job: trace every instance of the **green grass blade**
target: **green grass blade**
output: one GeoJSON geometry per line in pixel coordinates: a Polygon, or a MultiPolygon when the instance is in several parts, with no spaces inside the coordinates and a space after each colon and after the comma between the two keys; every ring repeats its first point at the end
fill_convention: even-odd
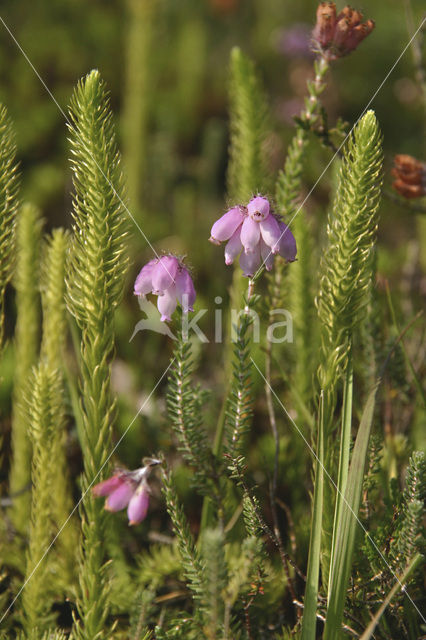
{"type": "Polygon", "coordinates": [[[347,488],[342,505],[340,517],[336,524],[334,562],[330,568],[331,584],[324,636],[324,640],[336,640],[340,638],[346,592],[350,573],[357,526],[357,520],[370,432],[374,413],[375,398],[379,383],[378,381],[367,399],[355,443],[347,480],[347,488]]]}
{"type": "Polygon", "coordinates": [[[341,519],[341,515],[344,502],[343,497],[346,491],[349,467],[352,419],[353,385],[353,373],[352,356],[351,351],[349,352],[343,400],[342,423],[340,442],[339,462],[337,492],[335,507],[331,552],[330,571],[328,587],[330,595],[332,584],[332,569],[335,560],[336,540],[337,524],[341,519]]]}
{"type": "Polygon", "coordinates": [[[320,407],[320,416],[318,432],[317,458],[316,462],[315,473],[314,494],[312,520],[309,551],[307,576],[302,625],[302,633],[301,640],[314,640],[316,636],[316,618],[321,545],[322,520],[323,504],[324,482],[324,448],[323,397],[321,394],[320,407]]]}

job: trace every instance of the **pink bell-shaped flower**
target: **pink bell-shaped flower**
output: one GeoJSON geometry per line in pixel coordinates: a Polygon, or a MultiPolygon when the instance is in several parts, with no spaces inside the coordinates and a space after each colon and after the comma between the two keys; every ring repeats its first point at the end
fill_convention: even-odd
{"type": "Polygon", "coordinates": [[[193,306],[196,297],[196,293],[192,279],[188,269],[184,266],[183,262],[173,255],[169,254],[154,259],[147,263],[141,270],[136,279],[134,287],[134,295],[145,297],[149,292],[158,295],[157,306],[161,314],[161,322],[170,321],[172,315],[176,308],[178,302],[180,303],[184,312],[193,311],[193,306]]]}
{"type": "Polygon", "coordinates": [[[153,467],[162,462],[156,459],[148,458],[144,460],[145,466],[141,468],[131,471],[120,469],[110,478],[95,485],[92,489],[93,495],[97,497],[107,497],[105,504],[105,509],[112,512],[119,511],[127,507],[127,513],[129,521],[129,525],[134,525],[138,524],[146,517],[148,508],[150,488],[147,481],[153,467]]]}

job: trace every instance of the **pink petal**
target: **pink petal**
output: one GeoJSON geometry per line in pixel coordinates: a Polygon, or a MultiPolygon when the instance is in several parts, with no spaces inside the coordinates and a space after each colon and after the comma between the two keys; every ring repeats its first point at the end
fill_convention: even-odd
{"type": "Polygon", "coordinates": [[[193,306],[196,297],[196,293],[192,279],[188,271],[184,266],[178,272],[176,279],[176,296],[181,305],[184,312],[193,311],[193,306]]]}
{"type": "Polygon", "coordinates": [[[270,211],[270,207],[269,202],[265,197],[258,196],[249,201],[247,207],[247,211],[249,216],[254,220],[258,222],[265,220],[268,216],[270,211]]]}
{"type": "Polygon", "coordinates": [[[123,476],[117,474],[106,480],[97,484],[92,487],[92,492],[95,496],[99,497],[104,496],[108,496],[124,482],[123,476]]]}
{"type": "Polygon", "coordinates": [[[142,268],[137,277],[135,282],[134,289],[134,294],[140,296],[145,295],[152,291],[152,273],[154,268],[158,261],[157,258],[150,261],[142,268]]]}
{"type": "Polygon", "coordinates": [[[244,248],[247,253],[250,253],[254,251],[258,244],[260,239],[260,229],[259,224],[249,217],[247,217],[244,222],[242,226],[241,233],[241,241],[244,248]]]}
{"type": "Polygon", "coordinates": [[[127,513],[129,521],[129,525],[135,525],[140,523],[146,516],[148,510],[149,500],[149,494],[145,483],[141,483],[137,490],[132,497],[129,503],[127,513]]]}
{"type": "Polygon", "coordinates": [[[174,256],[162,256],[154,267],[152,274],[152,289],[153,293],[158,294],[163,292],[167,289],[174,283],[179,264],[178,259],[174,256]]]}
{"type": "Polygon", "coordinates": [[[274,255],[272,252],[271,247],[266,244],[262,239],[260,245],[261,255],[262,261],[265,266],[266,270],[269,271],[271,270],[273,265],[274,255]]]}
{"type": "Polygon", "coordinates": [[[278,222],[273,215],[269,215],[266,219],[261,221],[259,224],[262,237],[266,245],[272,248],[273,253],[278,253],[279,249],[279,245],[278,242],[280,238],[281,232],[278,222]]]}
{"type": "Polygon", "coordinates": [[[241,233],[240,227],[239,229],[238,227],[227,243],[225,247],[225,264],[228,265],[232,264],[234,260],[242,250],[241,233]]]}
{"type": "Polygon", "coordinates": [[[279,253],[287,262],[291,262],[295,260],[297,253],[296,241],[292,233],[288,227],[282,221],[279,224],[281,232],[281,237],[279,243],[279,253]]]}
{"type": "Polygon", "coordinates": [[[161,314],[161,321],[171,321],[171,316],[176,308],[177,304],[177,297],[176,286],[172,285],[165,291],[163,295],[159,295],[157,301],[157,307],[161,314]]]}
{"type": "Polygon", "coordinates": [[[239,262],[245,276],[251,277],[256,273],[259,268],[261,264],[261,260],[260,249],[259,244],[253,253],[248,253],[242,252],[240,256],[239,262]]]}
{"type": "Polygon", "coordinates": [[[127,506],[134,492],[134,485],[126,480],[114,491],[110,494],[107,500],[105,505],[105,509],[113,512],[121,510],[127,506]]]}
{"type": "Polygon", "coordinates": [[[212,225],[211,232],[211,240],[214,242],[219,242],[227,240],[232,236],[235,231],[244,221],[245,217],[240,207],[234,207],[227,212],[212,225]]]}

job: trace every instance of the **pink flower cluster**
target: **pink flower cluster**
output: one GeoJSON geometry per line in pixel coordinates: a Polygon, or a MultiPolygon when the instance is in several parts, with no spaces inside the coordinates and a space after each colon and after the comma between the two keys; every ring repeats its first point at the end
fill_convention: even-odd
{"type": "Polygon", "coordinates": [[[149,495],[150,491],[147,480],[153,466],[160,464],[160,461],[155,459],[145,459],[145,466],[133,471],[119,470],[110,478],[95,485],[92,489],[93,494],[97,497],[107,497],[105,505],[105,509],[112,512],[119,511],[127,507],[127,514],[129,521],[129,525],[134,525],[138,524],[146,517],[149,503],[149,495]]]}
{"type": "Polygon", "coordinates": [[[264,263],[268,271],[272,269],[274,256],[279,253],[288,263],[295,260],[297,252],[295,239],[289,228],[272,213],[269,201],[265,197],[257,196],[250,200],[247,206],[238,205],[232,208],[212,225],[210,241],[218,245],[226,240],[225,253],[225,262],[228,266],[233,263],[234,259],[240,254],[239,262],[245,276],[252,277],[264,263]]]}
{"type": "Polygon", "coordinates": [[[157,305],[161,315],[161,321],[170,321],[172,314],[176,308],[178,302],[180,303],[184,312],[193,311],[193,305],[195,301],[196,295],[195,289],[189,271],[177,257],[169,254],[152,260],[145,265],[137,276],[134,287],[134,295],[145,297],[148,293],[152,293],[158,296],[157,305]]]}

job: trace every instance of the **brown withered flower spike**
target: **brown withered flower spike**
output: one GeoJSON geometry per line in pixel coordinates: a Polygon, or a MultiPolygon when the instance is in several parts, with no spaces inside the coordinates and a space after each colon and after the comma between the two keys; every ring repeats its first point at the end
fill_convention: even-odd
{"type": "Polygon", "coordinates": [[[335,2],[322,2],[318,7],[316,16],[317,18],[316,24],[312,34],[313,48],[317,51],[329,61],[347,55],[357,47],[361,41],[367,37],[375,27],[374,22],[370,19],[363,23],[363,14],[347,6],[337,15],[335,2]]]}
{"type": "Polygon", "coordinates": [[[397,179],[393,183],[393,188],[404,197],[408,199],[419,198],[426,195],[426,165],[412,156],[404,154],[397,154],[394,159],[394,167],[390,173],[397,179]]]}

